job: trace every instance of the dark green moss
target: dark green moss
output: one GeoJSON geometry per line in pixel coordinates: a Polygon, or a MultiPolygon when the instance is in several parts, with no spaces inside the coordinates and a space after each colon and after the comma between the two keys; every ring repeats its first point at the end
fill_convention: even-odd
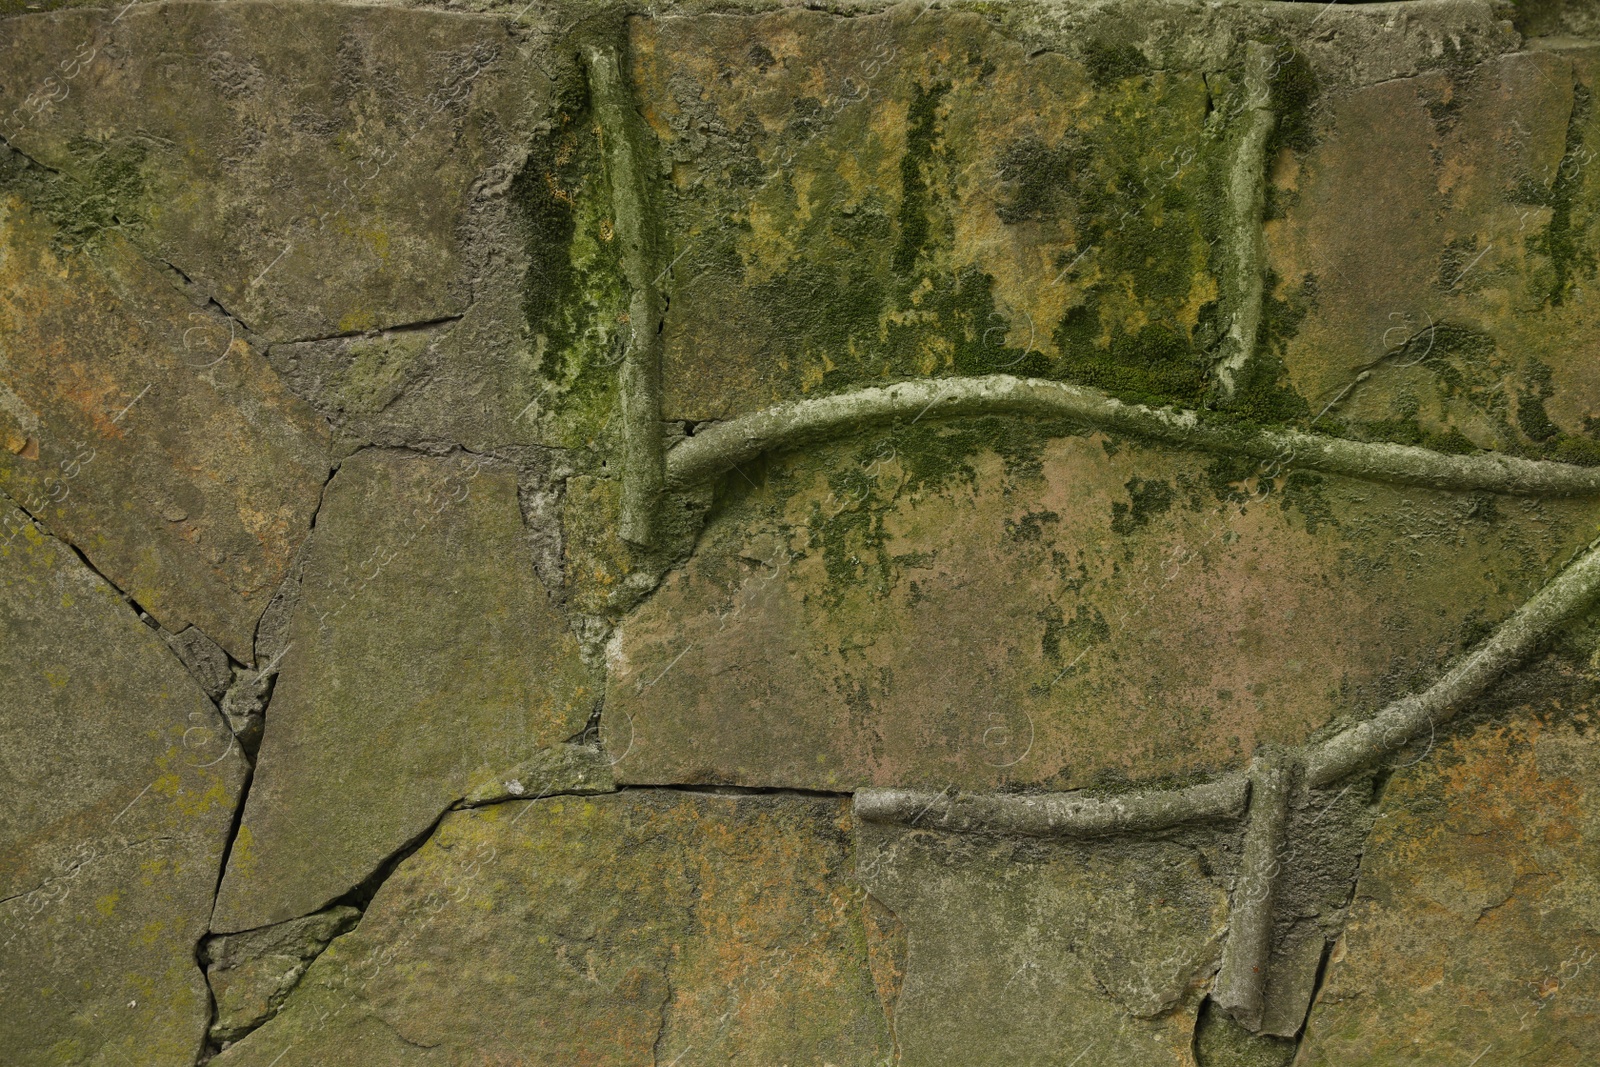
{"type": "Polygon", "coordinates": [[[1593,111],[1592,92],[1581,84],[1574,87],[1573,112],[1568,126],[1564,154],[1547,192],[1540,183],[1528,181],[1521,183],[1519,199],[1550,208],[1552,217],[1543,232],[1529,244],[1548,258],[1548,268],[1535,283],[1535,295],[1545,306],[1556,307],[1565,303],[1580,279],[1593,278],[1596,272],[1596,256],[1587,243],[1584,225],[1574,218],[1574,207],[1584,186],[1593,155],[1586,149],[1584,135],[1593,111]]]}
{"type": "Polygon", "coordinates": [[[1519,429],[1531,440],[1537,442],[1547,442],[1558,433],[1559,429],[1549,418],[1544,405],[1543,399],[1538,393],[1524,390],[1517,397],[1516,416],[1519,429]]]}
{"type": "Polygon", "coordinates": [[[1162,405],[1176,403],[1185,406],[1197,406],[1204,395],[1208,361],[1206,351],[1195,346],[1191,338],[1171,325],[1147,324],[1131,337],[1119,326],[1112,327],[1110,344],[1103,346],[1098,342],[1102,331],[1096,303],[1092,302],[1070,309],[1057,327],[1054,338],[1061,355],[1060,365],[1065,376],[1127,400],[1162,405]]]}
{"type": "Polygon", "coordinates": [[[1269,166],[1276,155],[1285,148],[1304,151],[1316,143],[1315,108],[1319,93],[1319,86],[1315,73],[1306,57],[1296,49],[1280,43],[1274,54],[1273,72],[1269,84],[1269,98],[1276,120],[1266,146],[1266,158],[1269,166]]]}
{"type": "Polygon", "coordinates": [[[1136,475],[1124,485],[1130,496],[1129,502],[1112,502],[1111,529],[1117,534],[1127,536],[1148,524],[1152,518],[1170,510],[1175,499],[1174,487],[1167,482],[1142,479],[1136,475]]]}
{"type": "Polygon", "coordinates": [[[899,236],[892,260],[893,269],[900,274],[910,274],[931,240],[930,207],[931,191],[925,169],[932,159],[933,150],[941,135],[938,106],[951,87],[950,83],[942,82],[929,87],[917,86],[908,114],[907,145],[900,163],[901,201],[898,219],[899,236]]]}
{"type": "Polygon", "coordinates": [[[101,234],[113,229],[136,230],[143,220],[143,207],[147,194],[143,171],[147,148],[139,141],[100,142],[79,136],[67,143],[72,157],[69,174],[57,173],[32,163],[18,153],[7,151],[0,165],[0,185],[20,196],[57,227],[51,243],[64,250],[75,250],[93,243],[101,234]]]}
{"type": "Polygon", "coordinates": [[[1041,649],[1043,655],[1048,662],[1059,662],[1061,640],[1065,632],[1065,626],[1063,614],[1057,605],[1051,604],[1036,614],[1037,619],[1045,624],[1041,638],[1041,649]]]}
{"type": "Polygon", "coordinates": [[[1008,536],[1011,540],[1021,542],[1039,542],[1043,539],[1044,525],[1049,524],[1056,524],[1060,522],[1060,517],[1056,512],[1045,511],[1030,511],[1017,520],[1006,520],[1005,527],[1008,536]]]}
{"type": "Polygon", "coordinates": [[[1308,471],[1294,470],[1286,476],[1279,490],[1279,502],[1284,509],[1293,508],[1302,516],[1307,533],[1315,535],[1323,524],[1337,525],[1337,517],[1325,496],[1326,478],[1308,471]]]}
{"type": "Polygon", "coordinates": [[[1281,358],[1259,351],[1235,374],[1235,392],[1221,404],[1218,410],[1246,424],[1258,426],[1291,423],[1310,415],[1309,406],[1290,384],[1287,370],[1281,358]]]}
{"type": "Polygon", "coordinates": [[[1067,622],[1063,628],[1064,633],[1078,648],[1086,648],[1101,644],[1110,639],[1111,633],[1110,628],[1102,614],[1098,609],[1081,602],[1077,606],[1073,619],[1067,622]]]}
{"type": "Polygon", "coordinates": [[[1476,445],[1453,427],[1441,432],[1425,428],[1415,416],[1401,416],[1382,420],[1368,420],[1353,424],[1348,428],[1352,436],[1359,439],[1414,446],[1451,454],[1469,454],[1479,451],[1476,445]]]}
{"type": "Polygon", "coordinates": [[[1099,88],[1106,88],[1124,79],[1141,75],[1149,72],[1150,66],[1142,51],[1130,44],[1101,41],[1094,41],[1086,45],[1084,51],[1084,63],[1092,83],[1099,88]]]}
{"type": "Polygon", "coordinates": [[[616,369],[627,343],[626,296],[612,242],[610,212],[599,137],[594,128],[584,79],[572,70],[562,83],[552,130],[534,141],[524,165],[511,184],[510,197],[528,265],[523,291],[523,311],[529,333],[544,353],[537,367],[540,387],[556,394],[562,419],[578,438],[586,439],[607,420],[616,391],[616,369]]]}
{"type": "MultiPolygon", "coordinates": [[[[794,258],[774,278],[751,287],[758,307],[765,309],[777,337],[837,356],[847,351],[853,338],[876,340],[887,294],[883,281],[872,272],[872,259],[855,241],[848,241],[848,250],[834,263],[824,263],[811,258],[794,258]]],[[[841,365],[832,373],[846,380],[859,375],[859,368],[841,365]]]]}
{"type": "Polygon", "coordinates": [[[995,209],[1001,222],[1011,224],[1057,217],[1070,197],[1079,163],[1080,151],[1066,144],[1050,145],[1034,137],[1027,137],[1012,143],[1001,156],[998,173],[1005,186],[1005,198],[995,209]]]}
{"type": "Polygon", "coordinates": [[[1070,428],[1046,422],[1035,422],[997,416],[942,423],[919,423],[895,430],[891,440],[906,476],[907,491],[937,490],[958,482],[972,484],[977,475],[970,459],[986,449],[1002,457],[1008,477],[1017,480],[1036,478],[1042,473],[1042,453],[1049,440],[1074,431],[1070,428]]]}
{"type": "Polygon", "coordinates": [[[1218,499],[1236,502],[1249,496],[1242,484],[1259,472],[1259,462],[1248,457],[1236,455],[1216,455],[1207,464],[1205,475],[1206,484],[1218,499]]]}

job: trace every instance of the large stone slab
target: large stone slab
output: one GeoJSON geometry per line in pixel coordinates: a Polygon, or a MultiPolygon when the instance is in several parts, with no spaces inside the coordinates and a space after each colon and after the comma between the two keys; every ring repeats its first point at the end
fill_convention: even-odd
{"type": "Polygon", "coordinates": [[[0,1059],[16,1067],[125,1064],[190,1067],[201,1047],[211,1004],[194,952],[208,921],[246,764],[217,711],[158,636],[63,544],[45,535],[5,502],[0,560],[0,903],[0,1059]]]}
{"type": "Polygon", "coordinates": [[[252,662],[254,627],[307,532],[328,470],[327,433],[313,412],[286,391],[236,323],[211,308],[196,307],[117,232],[101,232],[91,240],[71,228],[69,212],[49,197],[73,190],[13,156],[0,164],[8,180],[0,202],[0,449],[0,487],[86,554],[96,567],[174,633],[192,624],[242,662],[252,662]]]}
{"type": "Polygon", "coordinates": [[[0,101],[12,117],[4,133],[13,145],[49,166],[98,186],[124,222],[137,225],[157,252],[269,340],[325,336],[459,315],[472,301],[473,262],[465,225],[495,186],[511,180],[521,140],[534,118],[530,97],[542,84],[536,50],[521,48],[504,19],[415,10],[269,0],[225,5],[180,2],[140,5],[108,19],[99,11],[59,11],[9,21],[0,62],[8,72],[0,101]],[[51,77],[61,90],[16,112],[51,77]]]}
{"type": "Polygon", "coordinates": [[[632,36],[635,83],[661,148],[671,311],[666,321],[665,412],[670,419],[724,418],[798,396],[904,376],[997,372],[1072,378],[1134,395],[1193,402],[1199,398],[1217,326],[1217,284],[1208,268],[1225,147],[1206,127],[1212,101],[1199,70],[1157,69],[1131,44],[1089,48],[1087,58],[1029,46],[976,13],[901,7],[849,19],[803,10],[638,22],[632,36]]]}
{"type": "Polygon", "coordinates": [[[844,799],[632,791],[600,797],[516,801],[450,814],[433,837],[383,884],[355,932],[336,940],[311,968],[279,1016],[217,1058],[219,1065],[449,1064],[482,1061],[539,1065],[772,1064],[859,1067],[886,1062],[891,1046],[867,948],[866,900],[851,876],[848,806],[844,799]]]}
{"type": "Polygon", "coordinates": [[[1384,796],[1382,810],[1363,859],[1350,925],[1333,951],[1297,1065],[1357,1067],[1401,1062],[1428,1065],[1502,1062],[1551,1065],[1592,1062],[1600,1052],[1600,746],[1595,741],[1592,683],[1581,682],[1561,698],[1542,693],[1510,720],[1484,724],[1435,744],[1427,758],[1396,773],[1384,796]]]}
{"type": "Polygon", "coordinates": [[[618,627],[602,731],[623,783],[707,782],[845,789],[871,784],[989,789],[1007,783],[1069,788],[1202,773],[1240,766],[1259,742],[1297,744],[1338,716],[1359,716],[1436,677],[1445,661],[1519,606],[1590,536],[1600,508],[1594,501],[1533,501],[1379,485],[1261,467],[1013,421],[977,420],[860,438],[752,465],[728,483],[695,555],[618,627]]]}
{"type": "Polygon", "coordinates": [[[484,776],[520,763],[536,751],[581,731],[599,691],[579,660],[577,643],[535,576],[512,470],[489,461],[372,449],[348,459],[330,484],[307,559],[249,799],[220,894],[214,929],[238,931],[290,919],[322,908],[372,874],[386,858],[425,832],[444,810],[484,776]]]}
{"type": "Polygon", "coordinates": [[[1295,389],[1309,401],[1322,429],[1459,451],[1483,448],[1589,463],[1600,462],[1600,384],[1592,370],[1597,350],[1596,251],[1600,246],[1600,185],[1595,178],[1600,129],[1594,101],[1600,50],[1571,44],[1313,97],[1303,117],[1307,141],[1275,158],[1266,233],[1275,289],[1267,318],[1295,389]]]}
{"type": "Polygon", "coordinates": [[[1194,1065],[1191,1048],[1198,1004],[1214,972],[1226,923],[1226,893],[1209,878],[1202,854],[1215,863],[1217,853],[1177,842],[1115,843],[1087,847],[946,834],[863,822],[858,829],[857,870],[867,888],[893,915],[906,943],[894,1020],[902,1065],[999,1065],[1003,1064],[1194,1065]]]}

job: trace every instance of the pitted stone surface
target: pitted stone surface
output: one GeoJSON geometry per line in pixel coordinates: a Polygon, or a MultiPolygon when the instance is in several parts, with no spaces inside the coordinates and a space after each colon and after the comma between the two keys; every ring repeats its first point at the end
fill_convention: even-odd
{"type": "Polygon", "coordinates": [[[1109,1065],[1193,1065],[1190,1049],[1196,1007],[1216,966],[1218,945],[1226,924],[1225,894],[1206,876],[1202,850],[1169,842],[1084,849],[1061,845],[978,838],[957,839],[924,830],[865,823],[858,829],[856,863],[863,884],[903,927],[906,951],[894,1015],[902,1065],[991,1064],[1092,1062],[1109,1065]]]}
{"type": "Polygon", "coordinates": [[[1504,1062],[1581,1063],[1595,1055],[1600,954],[1600,861],[1600,799],[1592,701],[1562,708],[1542,700],[1519,709],[1530,718],[1480,726],[1439,742],[1428,759],[1398,772],[1385,793],[1380,817],[1366,851],[1349,926],[1330,958],[1325,983],[1308,1023],[1300,1062],[1314,1067],[1413,1062],[1425,1064],[1467,1062],[1488,1048],[1504,1062]]]}

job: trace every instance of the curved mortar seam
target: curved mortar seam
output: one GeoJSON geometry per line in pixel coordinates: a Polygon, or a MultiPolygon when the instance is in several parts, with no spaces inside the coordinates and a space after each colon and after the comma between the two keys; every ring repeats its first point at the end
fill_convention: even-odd
{"type": "Polygon", "coordinates": [[[629,289],[629,344],[619,372],[623,451],[620,533],[625,540],[642,545],[650,543],[654,512],[665,479],[664,442],[661,417],[661,302],[650,266],[652,246],[645,188],[638,146],[634,144],[632,106],[616,49],[591,46],[585,49],[589,86],[603,137],[612,206],[615,239],[619,248],[623,275],[629,289]]]}
{"type": "Polygon", "coordinates": [[[1433,728],[1454,716],[1462,704],[1485,691],[1498,675],[1516,666],[1558,628],[1584,612],[1600,597],[1600,540],[1595,541],[1522,606],[1487,639],[1425,691],[1392,702],[1374,716],[1319,743],[1306,746],[1306,782],[1312,789],[1327,786],[1381,759],[1383,755],[1404,745],[1425,728],[1433,728]]]}
{"type": "Polygon", "coordinates": [[[1354,441],[1294,431],[1254,431],[1206,422],[1195,411],[1156,408],[1120,401],[1097,390],[1063,382],[999,375],[919,380],[784,403],[699,430],[666,452],[666,485],[680,488],[707,480],[761,454],[912,416],[1027,414],[1055,417],[1201,451],[1275,460],[1284,465],[1372,481],[1447,490],[1479,490],[1522,495],[1580,495],[1600,493],[1600,469],[1496,454],[1454,455],[1408,445],[1354,441]]]}
{"type": "MultiPolygon", "coordinates": [[[[1246,772],[1232,772],[1197,785],[1175,790],[1145,790],[1108,798],[1084,796],[1075,792],[1005,795],[945,793],[903,789],[868,788],[855,792],[855,815],[867,821],[918,824],[952,832],[1011,832],[1036,836],[1093,836],[1164,829],[1181,823],[1238,815],[1245,807],[1250,777],[1246,772]]],[[[1410,741],[1417,733],[1447,721],[1463,703],[1481,693],[1497,676],[1516,665],[1558,627],[1576,617],[1600,599],[1600,542],[1599,538],[1501,625],[1491,636],[1425,691],[1394,701],[1372,717],[1325,740],[1289,750],[1292,758],[1304,760],[1304,785],[1311,789],[1324,788],[1361,770],[1410,741]]]]}

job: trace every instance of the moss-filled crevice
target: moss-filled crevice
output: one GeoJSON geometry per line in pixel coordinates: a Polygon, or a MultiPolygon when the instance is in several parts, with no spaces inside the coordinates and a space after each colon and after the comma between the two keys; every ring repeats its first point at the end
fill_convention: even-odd
{"type": "Polygon", "coordinates": [[[1529,242],[1530,250],[1542,254],[1546,261],[1528,282],[1532,297],[1543,307],[1562,307],[1574,294],[1580,281],[1595,278],[1597,265],[1595,252],[1587,240],[1587,218],[1579,200],[1595,153],[1586,146],[1585,132],[1594,116],[1593,91],[1580,82],[1574,86],[1572,112],[1568,123],[1562,158],[1548,184],[1528,176],[1519,183],[1515,199],[1522,203],[1547,208],[1552,212],[1544,229],[1529,242]]]}
{"type": "Polygon", "coordinates": [[[942,133],[939,111],[941,102],[951,89],[951,84],[946,81],[927,86],[916,86],[909,108],[905,151],[900,162],[901,200],[898,215],[898,236],[892,259],[893,269],[900,274],[909,274],[927,250],[933,237],[930,213],[934,194],[926,171],[942,133]]]}
{"type": "Polygon", "coordinates": [[[562,69],[549,129],[535,140],[522,167],[510,186],[510,198],[528,266],[523,289],[523,310],[534,362],[535,393],[543,395],[546,407],[558,412],[556,433],[565,446],[589,444],[611,416],[617,392],[617,368],[624,356],[628,337],[627,300],[617,264],[614,227],[604,177],[601,134],[594,117],[582,71],[570,60],[562,69]]]}

